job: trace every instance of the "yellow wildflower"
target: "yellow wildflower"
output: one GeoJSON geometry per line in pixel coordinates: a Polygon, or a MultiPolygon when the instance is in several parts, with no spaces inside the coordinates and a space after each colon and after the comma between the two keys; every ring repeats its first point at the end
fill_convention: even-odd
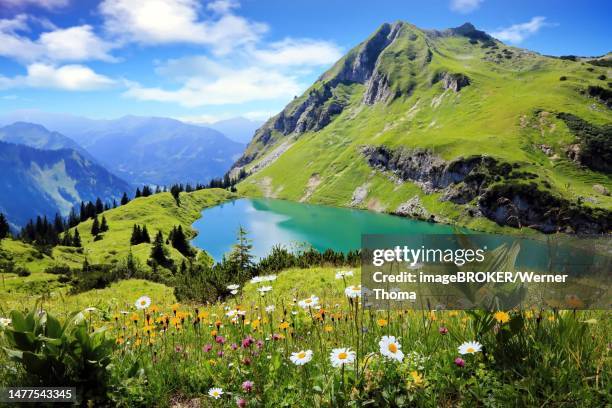
{"type": "Polygon", "coordinates": [[[502,324],[506,323],[510,321],[510,315],[506,312],[502,311],[498,311],[493,316],[495,320],[502,324]]]}
{"type": "Polygon", "coordinates": [[[381,318],[377,320],[377,323],[379,327],[383,327],[387,326],[388,322],[386,319],[381,318]]]}

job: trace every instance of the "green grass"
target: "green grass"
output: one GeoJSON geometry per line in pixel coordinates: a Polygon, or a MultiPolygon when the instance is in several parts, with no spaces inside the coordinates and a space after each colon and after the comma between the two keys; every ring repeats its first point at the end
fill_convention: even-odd
{"type": "MultiPolygon", "coordinates": [[[[62,247],[54,247],[50,256],[42,253],[33,246],[16,240],[6,239],[0,241],[1,257],[8,257],[18,266],[24,267],[31,272],[30,276],[20,277],[13,273],[0,273],[0,311],[12,308],[32,307],[35,302],[43,299],[53,305],[62,305],[68,308],[78,305],[92,304],[102,302],[114,297],[113,290],[122,296],[131,291],[135,294],[145,292],[150,286],[155,293],[164,293],[164,298],[173,299],[172,290],[166,286],[138,280],[123,281],[101,291],[94,291],[74,296],[68,293],[69,287],[59,282],[58,275],[45,273],[46,269],[55,265],[67,265],[73,268],[80,268],[86,258],[90,264],[104,263],[113,265],[125,258],[131,249],[144,268],[149,257],[151,245],[145,244],[129,247],[133,224],[146,224],[152,239],[157,231],[161,230],[166,238],[172,227],[181,225],[190,238],[194,237],[196,233],[207,233],[194,231],[191,226],[200,216],[202,209],[222,202],[236,196],[223,189],[209,189],[181,194],[181,207],[177,206],[170,193],[162,193],[147,197],[133,200],[126,205],[104,212],[110,230],[103,234],[103,240],[94,241],[90,232],[92,220],[85,221],[77,226],[82,239],[82,248],[62,247]]],[[[171,257],[178,263],[185,258],[177,251],[169,246],[171,257]]]]}
{"type": "MultiPolygon", "coordinates": [[[[446,37],[431,39],[425,45],[422,32],[412,26],[410,30],[418,37],[410,42],[407,33],[382,53],[381,69],[389,74],[393,84],[403,90],[411,83],[417,84],[412,93],[401,96],[390,103],[381,103],[371,106],[361,104],[365,87],[359,84],[344,84],[333,91],[350,102],[341,114],[320,131],[301,134],[291,147],[273,163],[239,184],[239,192],[248,195],[260,195],[339,206],[349,206],[355,189],[368,182],[368,196],[358,207],[390,212],[415,195],[419,195],[429,211],[454,223],[483,230],[500,231],[499,227],[489,220],[464,217],[461,206],[440,202],[438,195],[428,199],[416,185],[406,182],[399,186],[386,175],[374,174],[359,151],[362,145],[386,145],[392,147],[427,148],[448,161],[463,156],[486,154],[521,166],[523,170],[539,174],[538,183],[548,182],[555,193],[571,200],[593,197],[595,201],[587,204],[612,210],[612,198],[595,193],[592,185],[601,184],[612,190],[612,177],[581,168],[566,158],[563,148],[576,141],[565,124],[554,116],[559,112],[570,112],[592,123],[600,125],[610,123],[612,115],[607,107],[579,92],[590,84],[603,86],[597,77],[606,70],[582,63],[551,58],[500,44],[494,55],[504,50],[512,51],[512,58],[489,61],[488,48],[470,44],[466,38],[446,37]],[[440,82],[431,84],[435,72],[464,73],[472,83],[457,93],[443,90],[440,82]],[[541,144],[551,145],[557,157],[551,159],[535,146],[541,144]],[[306,197],[309,181],[314,174],[321,178],[318,186],[306,197]],[[432,63],[423,67],[423,53],[428,45],[433,52],[432,63]],[[405,57],[413,53],[414,61],[405,57]],[[562,76],[568,77],[566,81],[558,80],[562,76]]],[[[274,144],[263,148],[263,156],[287,138],[273,131],[274,144]]],[[[325,82],[339,70],[340,62],[322,77],[325,82]]],[[[246,151],[250,155],[263,147],[256,141],[246,151]]],[[[287,108],[290,113],[303,96],[291,102],[287,108]]],[[[312,88],[320,88],[322,83],[317,81],[312,88]]]]}

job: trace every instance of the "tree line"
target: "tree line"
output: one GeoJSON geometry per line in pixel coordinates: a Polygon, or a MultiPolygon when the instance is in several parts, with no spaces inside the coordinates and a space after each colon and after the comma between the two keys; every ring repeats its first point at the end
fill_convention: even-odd
{"type": "MultiPolygon", "coordinates": [[[[101,233],[108,231],[109,227],[105,217],[97,222],[97,216],[111,209],[128,204],[131,200],[128,194],[124,192],[119,202],[114,199],[110,202],[104,202],[99,198],[93,201],[82,201],[79,205],[72,208],[68,216],[64,217],[57,213],[52,221],[45,216],[39,216],[29,220],[16,237],[24,242],[32,244],[42,248],[62,245],[80,247],[81,243],[79,232],[75,228],[74,233],[69,231],[80,223],[90,219],[94,219],[91,232],[95,239],[101,239],[101,233]]],[[[241,169],[236,177],[230,177],[229,171],[222,178],[214,178],[205,184],[198,183],[194,185],[188,183],[184,184],[180,183],[165,187],[157,186],[153,189],[149,186],[137,187],[134,198],[146,197],[165,192],[170,192],[175,200],[176,204],[180,207],[180,193],[184,192],[188,193],[205,189],[216,188],[230,189],[232,191],[236,191],[235,185],[249,175],[245,169],[241,169]]],[[[11,237],[11,228],[5,215],[0,212],[0,239],[11,237]]]]}

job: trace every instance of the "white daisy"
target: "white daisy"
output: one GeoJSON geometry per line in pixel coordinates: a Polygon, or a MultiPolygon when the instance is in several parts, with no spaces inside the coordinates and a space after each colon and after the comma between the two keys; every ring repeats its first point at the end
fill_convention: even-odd
{"type": "Polygon", "coordinates": [[[482,350],[482,346],[479,342],[473,341],[468,341],[470,342],[465,342],[458,347],[458,351],[461,355],[470,354],[474,354],[481,351],[482,350]]]}
{"type": "Polygon", "coordinates": [[[250,281],[250,283],[255,284],[263,282],[263,280],[261,276],[257,276],[253,277],[250,281]]]}
{"type": "Polygon", "coordinates": [[[403,361],[404,355],[401,349],[401,345],[394,336],[383,336],[379,342],[380,352],[382,355],[390,359],[393,359],[399,362],[403,361]]]}
{"type": "Polygon", "coordinates": [[[96,308],[94,307],[89,307],[84,310],[87,312],[92,312],[96,310],[96,308]]]}
{"type": "Polygon", "coordinates": [[[218,399],[222,396],[223,392],[221,388],[211,388],[210,390],[209,388],[208,395],[211,397],[215,399],[218,399]]]}
{"type": "Polygon", "coordinates": [[[260,293],[264,294],[272,290],[272,286],[263,286],[257,289],[260,293]]]}
{"type": "Polygon", "coordinates": [[[273,281],[277,279],[277,276],[275,275],[267,275],[262,277],[262,280],[268,282],[273,281]]]}
{"type": "Polygon", "coordinates": [[[227,312],[226,311],[226,316],[229,318],[233,318],[237,316],[238,312],[237,310],[231,310],[227,312]]]}
{"type": "Polygon", "coordinates": [[[312,350],[304,350],[297,352],[293,352],[290,357],[291,362],[292,362],[296,365],[300,366],[305,364],[312,360],[313,353],[312,350]]]}
{"type": "Polygon", "coordinates": [[[312,295],[311,297],[305,299],[298,302],[298,305],[304,309],[306,309],[314,307],[318,305],[319,299],[317,296],[312,295]]]}
{"type": "Polygon", "coordinates": [[[267,313],[271,313],[274,312],[275,308],[275,305],[270,305],[266,306],[265,310],[267,313]]]}
{"type": "Polygon", "coordinates": [[[346,288],[345,289],[345,295],[349,297],[350,298],[356,298],[361,297],[361,285],[353,285],[355,286],[350,286],[346,288]]]}
{"type": "Polygon", "coordinates": [[[10,325],[12,321],[10,318],[0,318],[0,329],[3,328],[4,328],[10,325]]]}
{"type": "Polygon", "coordinates": [[[240,288],[240,286],[236,284],[231,284],[225,287],[227,288],[227,289],[231,291],[236,290],[240,288]]]}
{"type": "Polygon", "coordinates": [[[352,277],[353,275],[353,271],[351,270],[347,271],[338,271],[335,276],[336,279],[342,279],[348,277],[352,277]]]}
{"type": "Polygon", "coordinates": [[[135,305],[137,309],[145,309],[149,307],[151,303],[151,299],[147,296],[142,296],[135,301],[135,305]]]}
{"type": "Polygon", "coordinates": [[[330,356],[330,360],[333,367],[340,367],[346,364],[350,364],[350,363],[354,362],[355,356],[355,352],[350,350],[350,348],[336,348],[331,351],[330,356]]]}
{"type": "Polygon", "coordinates": [[[231,292],[229,292],[233,295],[236,295],[238,292],[238,290],[231,290],[231,292]]]}

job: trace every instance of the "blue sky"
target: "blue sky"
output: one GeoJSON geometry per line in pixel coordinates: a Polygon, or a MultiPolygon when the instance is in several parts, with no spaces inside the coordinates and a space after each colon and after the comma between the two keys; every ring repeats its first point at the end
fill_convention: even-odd
{"type": "Polygon", "coordinates": [[[507,43],[551,55],[601,55],[611,50],[609,21],[612,4],[608,1],[552,1],[432,0],[428,1],[384,0],[207,0],[0,0],[0,114],[25,109],[74,114],[95,118],[116,118],[127,114],[167,116],[198,122],[209,122],[235,116],[263,119],[281,110],[292,97],[304,91],[316,78],[345,52],[365,38],[383,22],[405,20],[423,28],[448,28],[469,21],[507,43]]]}

